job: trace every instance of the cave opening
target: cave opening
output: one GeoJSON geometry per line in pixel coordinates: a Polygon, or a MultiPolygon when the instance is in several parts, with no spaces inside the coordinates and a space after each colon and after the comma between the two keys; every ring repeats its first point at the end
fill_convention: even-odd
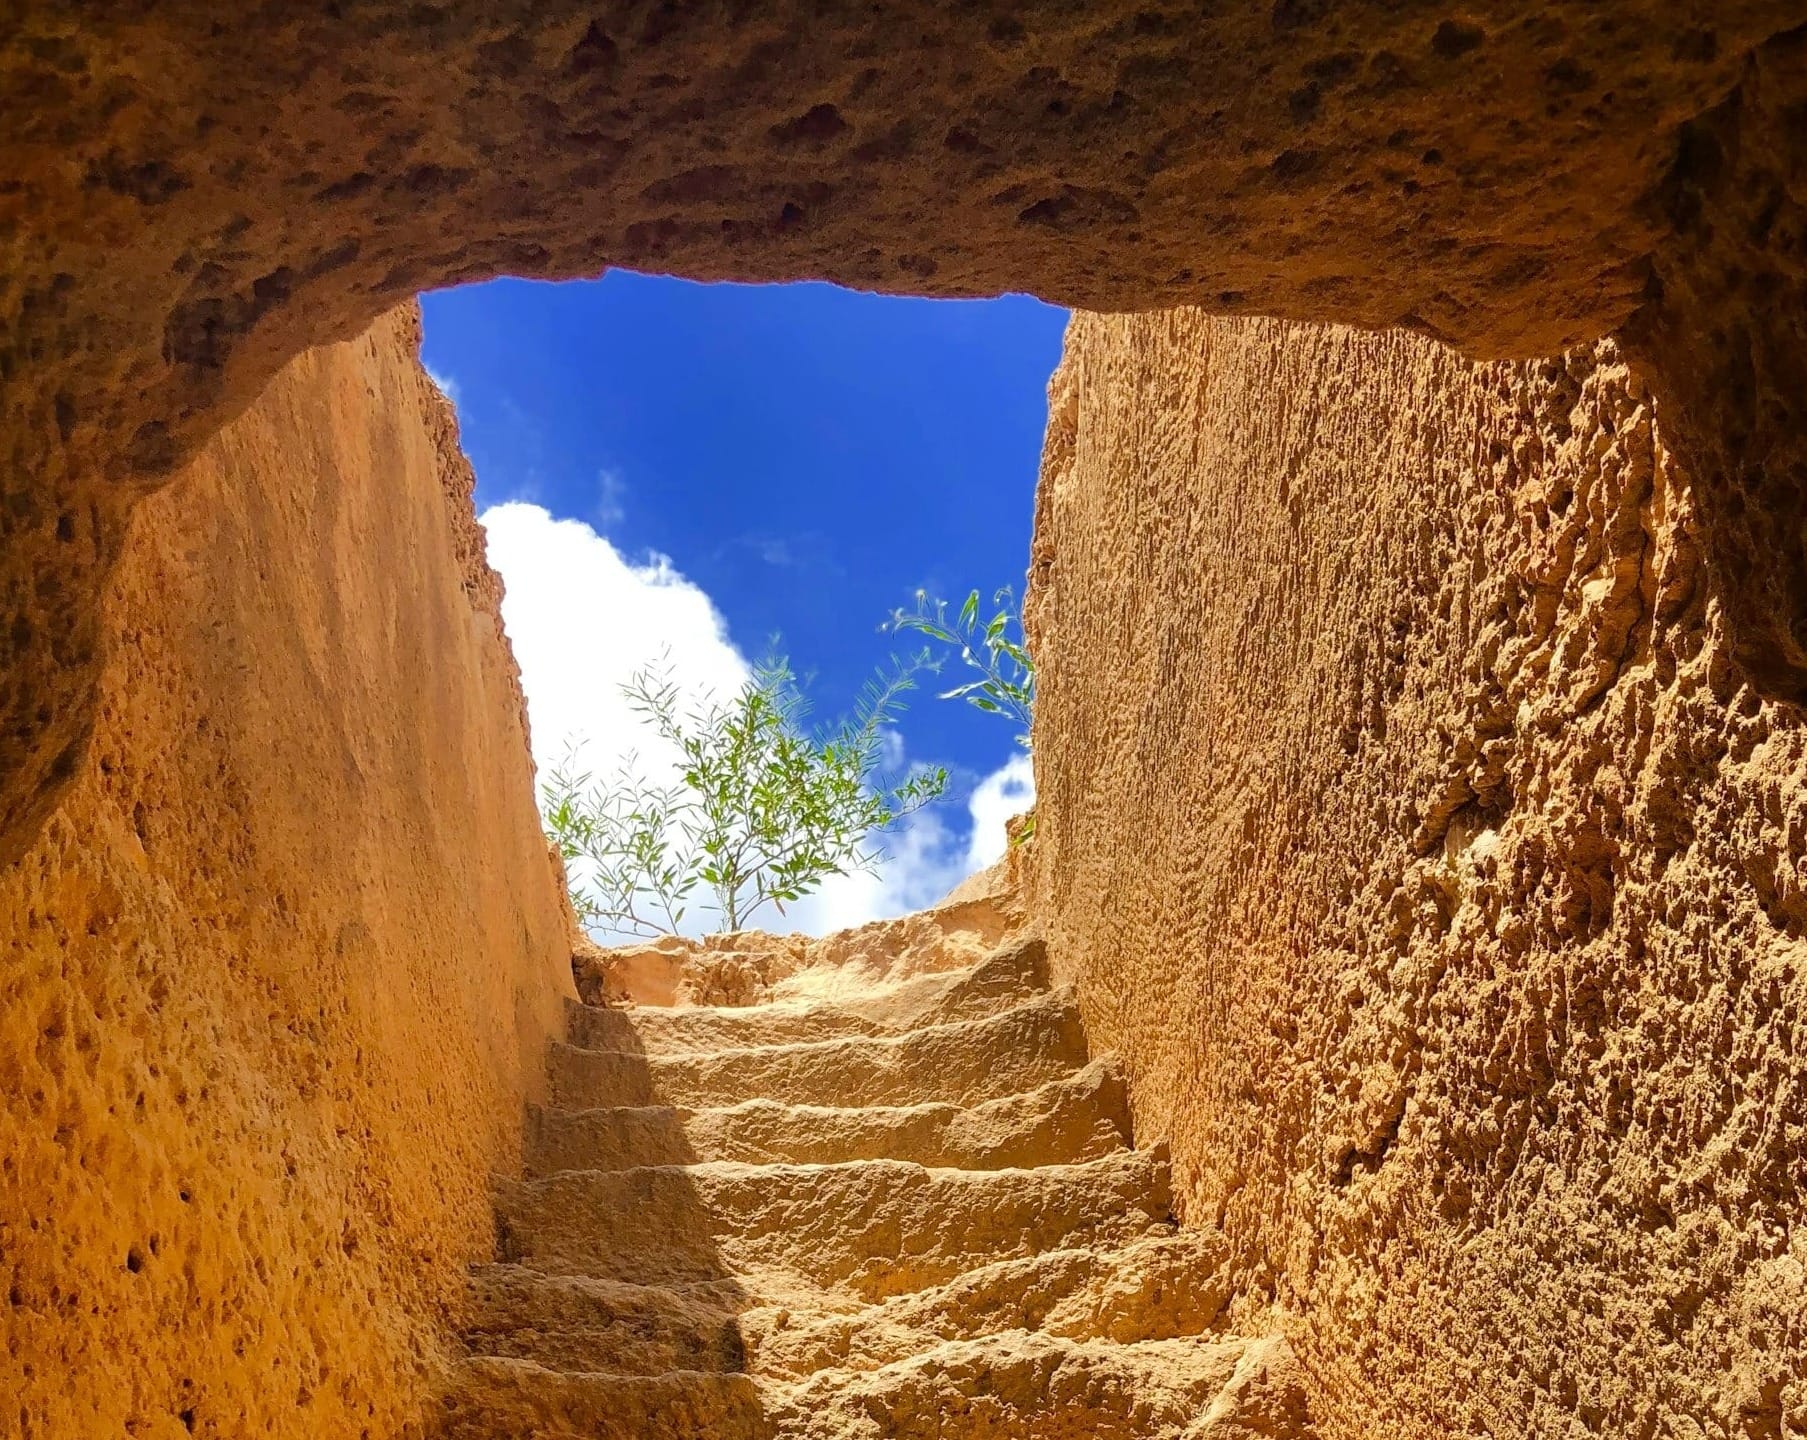
{"type": "MultiPolygon", "coordinates": [[[[797,675],[812,731],[858,711],[868,681],[917,666],[882,743],[885,779],[946,771],[947,793],[887,830],[865,851],[873,860],[760,917],[770,927],[818,934],[927,906],[1003,852],[1006,820],[1033,804],[1031,756],[1008,724],[941,696],[965,679],[960,652],[894,625],[898,615],[979,595],[985,615],[1020,615],[1049,379],[1068,313],[1021,294],[986,300],[933,300],[864,293],[822,283],[735,286],[615,270],[594,281],[494,281],[423,295],[423,365],[456,414],[490,562],[504,582],[502,616],[522,678],[543,807],[553,774],[669,782],[677,760],[623,691],[651,671],[675,684],[683,707],[736,691],[766,659],[781,655],[797,675]]],[[[694,904],[679,928],[699,934],[722,917],[694,904]]],[[[591,933],[616,940],[646,931],[598,919],[591,933]]],[[[579,891],[592,866],[571,860],[579,891]]]]}

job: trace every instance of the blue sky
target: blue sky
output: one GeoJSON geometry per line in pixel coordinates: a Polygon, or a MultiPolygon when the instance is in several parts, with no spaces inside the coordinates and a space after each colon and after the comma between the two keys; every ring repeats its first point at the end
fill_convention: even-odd
{"type": "MultiPolygon", "coordinates": [[[[877,627],[919,587],[955,598],[971,588],[1021,587],[1027,557],[1048,377],[1058,359],[1065,312],[1025,297],[944,302],[864,295],[824,285],[715,286],[614,271],[597,281],[556,284],[507,280],[423,296],[426,363],[457,403],[465,448],[476,468],[480,512],[513,500],[590,527],[628,567],[666,557],[657,586],[683,579],[709,599],[740,655],[757,656],[775,632],[798,670],[814,674],[811,695],[823,719],[841,713],[896,642],[877,627]]],[[[919,691],[900,727],[910,759],[949,765],[971,785],[1012,758],[1011,730],[1002,722],[919,691]]],[[[653,610],[613,589],[562,600],[567,610],[599,605],[640,613],[576,616],[564,644],[584,648],[602,625],[647,628],[653,610]]],[[[491,550],[511,590],[533,584],[543,525],[491,550]]],[[[568,567],[613,569],[614,559],[598,548],[563,552],[568,567]]],[[[548,741],[536,712],[536,752],[548,741]]]]}

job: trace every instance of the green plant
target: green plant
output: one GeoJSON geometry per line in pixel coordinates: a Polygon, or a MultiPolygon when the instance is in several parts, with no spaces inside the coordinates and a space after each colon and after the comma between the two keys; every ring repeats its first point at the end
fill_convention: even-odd
{"type": "Polygon", "coordinates": [[[636,756],[626,756],[613,779],[597,782],[589,771],[578,769],[581,745],[568,742],[562,761],[552,767],[540,786],[544,827],[566,863],[587,862],[582,873],[570,872],[570,892],[578,920],[587,929],[598,924],[640,935],[677,933],[696,882],[690,866],[673,850],[684,800],[682,787],[653,787],[636,772],[636,756]]]}
{"type": "Polygon", "coordinates": [[[983,712],[1002,715],[1022,726],[1016,738],[1024,748],[1030,748],[1035,686],[1035,668],[1024,644],[1020,610],[1015,606],[1013,592],[1006,587],[994,593],[993,603],[1001,608],[981,623],[979,590],[971,591],[952,620],[948,618],[948,601],[937,599],[930,603],[924,591],[917,591],[915,611],[894,611],[890,627],[895,631],[915,631],[956,649],[962,662],[982,677],[941,693],[940,699],[963,699],[983,712]]]}
{"type": "Polygon", "coordinates": [[[644,668],[622,689],[631,706],[677,754],[680,783],[663,788],[644,781],[632,756],[613,780],[599,784],[579,769],[573,749],[541,786],[546,828],[567,862],[587,861],[572,894],[581,921],[647,934],[676,933],[694,893],[703,889],[726,930],[739,930],[768,903],[778,910],[811,892],[828,876],[875,867],[883,857],[868,838],[941,795],[948,784],[945,770],[920,771],[893,784],[880,777],[885,735],[926,656],[896,664],[865,687],[854,716],[822,734],[806,732],[807,700],[784,659],[767,659],[730,702],[706,701],[686,709],[670,674],[644,668]]]}

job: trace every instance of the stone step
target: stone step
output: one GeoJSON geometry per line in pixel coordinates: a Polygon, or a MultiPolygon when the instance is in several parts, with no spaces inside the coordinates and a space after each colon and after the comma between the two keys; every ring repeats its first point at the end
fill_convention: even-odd
{"type": "Polygon", "coordinates": [[[799,1385],[738,1374],[676,1371],[650,1376],[553,1370],[524,1360],[477,1356],[457,1363],[448,1379],[434,1434],[446,1440],[1069,1440],[1306,1440],[1312,1433],[1299,1374],[1283,1339],[1191,1338],[1122,1344],[1078,1342],[1041,1334],[1008,1332],[946,1343],[897,1363],[873,1369],[853,1366],[820,1372],[799,1385]]]}
{"type": "Polygon", "coordinates": [[[1274,1342],[1191,1338],[1123,1344],[1072,1341],[1042,1334],[1007,1332],[974,1340],[952,1341],[877,1371],[856,1367],[822,1373],[789,1391],[770,1393],[765,1419],[784,1440],[1066,1440],[1246,1440],[1302,1436],[1304,1399],[1289,1369],[1272,1364],[1274,1342]]]}
{"type": "Polygon", "coordinates": [[[765,1295],[737,1279],[664,1287],[569,1275],[550,1275],[518,1265],[479,1266],[471,1275],[472,1319],[465,1336],[474,1354],[523,1359],[560,1371],[656,1374],[677,1370],[803,1378],[823,1368],[879,1368],[947,1341],[1015,1330],[1036,1331],[1075,1341],[1107,1340],[1124,1343],[1207,1334],[1218,1323],[1229,1293],[1222,1271],[1228,1248],[1217,1235],[1175,1231],[1147,1236],[1115,1249],[1064,1248],[979,1267],[931,1289],[870,1305],[824,1295],[814,1307],[791,1285],[765,1295]]]}
{"type": "Polygon", "coordinates": [[[499,1186],[497,1200],[501,1259],[553,1274],[583,1274],[641,1284],[686,1284],[775,1270],[870,1301],[939,1285],[978,1265],[1076,1245],[1112,1247],[1168,1227],[1171,1199],[1165,1150],[1117,1153],[1078,1164],[991,1171],[932,1169],[900,1160],[872,1160],[833,1165],[748,1165],[723,1162],[605,1172],[569,1172],[499,1186]]]}
{"type": "Polygon", "coordinates": [[[1230,1292],[1226,1276],[1227,1244],[1216,1232],[1171,1231],[1141,1237],[1115,1249],[1065,1248],[977,1267],[933,1288],[859,1308],[809,1312],[793,1304],[768,1304],[756,1298],[738,1317],[737,1331],[750,1368],[764,1375],[800,1378],[829,1367],[876,1369],[945,1342],[1016,1330],[1040,1332],[1073,1341],[1139,1342],[1210,1334],[1221,1322],[1230,1292]]]}
{"type": "Polygon", "coordinates": [[[832,996],[791,995],[770,1003],[747,1007],[595,1007],[569,1002],[567,1039],[576,1046],[651,1054],[691,1053],[816,1042],[866,1035],[896,1034],[909,1029],[988,1016],[1024,1003],[1050,987],[1045,950],[1039,938],[1008,941],[974,968],[916,976],[900,982],[832,996]]]}
{"type": "Polygon", "coordinates": [[[774,1430],[755,1382],[745,1375],[675,1371],[651,1377],[558,1372],[518,1358],[476,1357],[458,1363],[448,1380],[434,1434],[444,1440],[771,1440],[774,1430]]]}
{"type": "Polygon", "coordinates": [[[746,1350],[738,1319],[749,1303],[745,1289],[733,1279],[670,1287],[650,1287],[585,1276],[548,1275],[516,1265],[476,1266],[470,1277],[472,1318],[464,1336],[472,1354],[526,1360],[559,1371],[654,1375],[672,1371],[736,1373],[746,1370],[746,1350]]]}
{"type": "Polygon", "coordinates": [[[934,1167],[990,1169],[1076,1161],[1101,1156],[1126,1146],[1131,1133],[1125,1088],[1114,1062],[1107,1057],[1030,1090],[966,1108],[943,1102],[910,1106],[830,1107],[751,1100],[735,1106],[698,1110],[665,1107],[614,1107],[572,1111],[537,1107],[529,1113],[526,1172],[537,1177],[565,1169],[618,1169],[724,1160],[752,1163],[828,1163],[895,1157],[934,1167]]]}
{"type": "Polygon", "coordinates": [[[1086,1042],[1079,1015],[1066,994],[1055,992],[986,1018],[943,1023],[890,1036],[872,1036],[691,1054],[651,1056],[554,1044],[549,1055],[551,1104],[564,1109],[662,1104],[691,1108],[727,1107],[756,1097],[786,1104],[852,1107],[940,1102],[969,1106],[1033,1088],[1087,1063],[1086,1042]]]}
{"type": "Polygon", "coordinates": [[[855,966],[825,966],[782,982],[774,1002],[744,1009],[571,1009],[569,1042],[550,1049],[551,1104],[530,1110],[525,1179],[497,1187],[498,1262],[473,1272],[466,1357],[450,1375],[432,1435],[446,1440],[1114,1440],[1306,1440],[1303,1386],[1283,1340],[1221,1334],[1231,1301],[1229,1246],[1222,1236],[1177,1230],[1165,1147],[1132,1152],[1124,1082],[1109,1057],[1091,1062],[1070,996],[1050,990],[1039,943],[1002,947],[976,968],[855,990],[871,978],[855,966]]]}

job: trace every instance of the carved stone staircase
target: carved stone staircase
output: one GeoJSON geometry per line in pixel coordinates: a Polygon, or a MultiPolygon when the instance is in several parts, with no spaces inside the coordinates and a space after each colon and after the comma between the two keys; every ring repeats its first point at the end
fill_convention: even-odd
{"type": "Polygon", "coordinates": [[[1175,1226],[1164,1150],[1134,1150],[1122,1080],[1109,1057],[1092,1058],[1070,995],[1050,988],[1040,943],[1008,938],[975,964],[903,978],[802,974],[773,987],[764,1003],[740,1007],[571,1007],[568,1041],[552,1048],[549,1105],[532,1114],[526,1175],[498,1193],[498,1261],[474,1272],[473,1320],[437,1421],[446,1440],[601,1440],[605,1437],[836,1440],[1055,1440],[1059,1437],[1183,1440],[1309,1436],[1304,1395],[1283,1340],[1223,1333],[1222,1240],[1175,1226]]]}

